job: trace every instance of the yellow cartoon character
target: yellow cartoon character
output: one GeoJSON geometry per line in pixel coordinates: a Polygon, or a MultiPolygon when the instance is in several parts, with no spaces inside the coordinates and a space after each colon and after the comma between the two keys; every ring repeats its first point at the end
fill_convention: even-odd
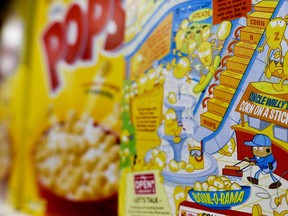
{"type": "Polygon", "coordinates": [[[230,21],[223,21],[220,25],[218,29],[216,34],[218,39],[221,40],[225,40],[229,35],[231,31],[232,25],[230,21]]]}
{"type": "Polygon", "coordinates": [[[171,63],[171,67],[173,70],[173,74],[175,78],[180,79],[184,78],[185,76],[187,77],[189,76],[189,72],[192,70],[190,61],[188,57],[181,57],[177,64],[176,62],[176,58],[173,59],[171,63]]]}
{"type": "Polygon", "coordinates": [[[274,200],[275,205],[278,206],[282,205],[282,199],[285,199],[287,206],[288,204],[288,190],[287,188],[286,193],[283,194],[278,197],[277,196],[274,200]]]}
{"type": "Polygon", "coordinates": [[[188,42],[188,55],[192,57],[192,58],[196,58],[196,56],[194,52],[197,46],[197,44],[196,40],[192,39],[189,39],[188,42]]]}
{"type": "Polygon", "coordinates": [[[181,50],[182,47],[184,42],[185,42],[185,38],[186,34],[185,31],[181,30],[177,30],[179,31],[177,32],[174,40],[176,44],[176,50],[181,50]]]}
{"type": "MultiPolygon", "coordinates": [[[[288,40],[285,36],[284,34],[286,29],[286,22],[288,22],[288,17],[287,15],[284,19],[281,17],[277,17],[271,20],[268,24],[266,30],[266,38],[264,42],[261,46],[259,46],[258,50],[260,53],[264,51],[264,48],[267,43],[269,48],[267,54],[267,61],[269,64],[269,61],[272,49],[273,50],[277,50],[277,48],[282,56],[282,48],[281,43],[283,39],[288,45],[288,40]]],[[[271,73],[269,73],[269,70],[266,70],[267,74],[266,72],[267,79],[271,77],[271,73]]]]}
{"type": "Polygon", "coordinates": [[[189,21],[185,19],[181,22],[180,27],[175,36],[174,40],[176,44],[176,50],[173,51],[175,52],[177,50],[181,50],[183,45],[186,40],[186,32],[188,28],[189,24],[189,21]]]}
{"type": "Polygon", "coordinates": [[[252,216],[264,216],[262,213],[262,209],[260,205],[258,204],[254,204],[252,208],[252,216]]]}
{"type": "Polygon", "coordinates": [[[173,196],[176,210],[175,215],[178,215],[179,213],[179,206],[183,201],[187,200],[187,195],[189,190],[185,189],[187,188],[183,188],[180,186],[176,186],[173,193],[173,196]]]}
{"type": "Polygon", "coordinates": [[[168,95],[168,102],[171,104],[176,104],[177,102],[177,97],[175,92],[169,92],[168,95]]]}
{"type": "Polygon", "coordinates": [[[232,155],[235,151],[236,147],[236,143],[234,139],[235,138],[231,138],[229,142],[220,150],[217,152],[219,153],[226,156],[230,156],[228,157],[232,156],[232,155]]]}
{"type": "Polygon", "coordinates": [[[200,170],[204,168],[204,159],[203,152],[200,146],[193,146],[189,144],[188,143],[189,157],[189,163],[192,164],[195,170],[200,170]]]}
{"type": "Polygon", "coordinates": [[[193,88],[193,92],[195,93],[199,93],[203,91],[209,83],[213,77],[216,70],[220,62],[220,56],[216,55],[214,59],[213,58],[212,51],[217,50],[221,51],[222,47],[223,46],[221,46],[217,48],[214,42],[210,42],[206,41],[201,43],[198,49],[198,53],[199,59],[202,64],[202,66],[200,70],[200,80],[198,84],[193,88]],[[210,72],[206,75],[203,74],[203,70],[206,68],[210,72]]]}
{"type": "MultiPolygon", "coordinates": [[[[286,205],[288,205],[288,190],[287,188],[286,193],[283,194],[278,197],[277,196],[274,200],[274,204],[275,203],[277,207],[281,205],[282,205],[282,199],[285,199],[286,205]]],[[[279,213],[275,210],[274,209],[273,215],[276,216],[283,216],[288,215],[288,210],[285,210],[280,213],[279,213]]]]}
{"type": "Polygon", "coordinates": [[[178,143],[182,140],[181,139],[180,135],[182,131],[182,127],[178,124],[177,116],[175,110],[171,108],[169,108],[166,113],[164,123],[164,131],[166,135],[174,136],[174,140],[172,140],[176,143],[178,143]]]}

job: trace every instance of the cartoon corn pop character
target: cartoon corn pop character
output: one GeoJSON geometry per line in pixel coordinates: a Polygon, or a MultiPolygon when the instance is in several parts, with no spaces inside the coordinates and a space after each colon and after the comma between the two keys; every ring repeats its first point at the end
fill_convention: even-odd
{"type": "Polygon", "coordinates": [[[271,189],[275,189],[280,187],[281,183],[273,174],[277,167],[277,163],[272,153],[271,142],[270,138],[267,136],[263,134],[258,134],[254,136],[252,141],[248,141],[244,142],[245,145],[250,146],[252,147],[252,151],[254,157],[249,159],[248,157],[245,157],[245,160],[250,161],[251,165],[257,165],[260,169],[255,173],[254,177],[249,176],[248,178],[247,176],[248,181],[252,183],[253,184],[258,185],[259,181],[259,177],[260,173],[269,174],[273,181],[273,183],[269,185],[270,190],[271,189]]]}
{"type": "Polygon", "coordinates": [[[177,102],[177,97],[175,92],[169,92],[167,98],[168,98],[168,102],[171,104],[176,104],[177,102]]]}
{"type": "Polygon", "coordinates": [[[180,79],[184,78],[185,76],[188,77],[190,72],[192,68],[190,67],[191,65],[191,63],[188,57],[181,57],[177,64],[176,61],[176,59],[173,59],[172,62],[173,74],[175,78],[180,79]]]}
{"type": "Polygon", "coordinates": [[[193,146],[189,144],[188,143],[189,157],[189,163],[192,164],[195,170],[199,170],[204,169],[204,161],[203,152],[200,146],[193,146]]]}
{"type": "Polygon", "coordinates": [[[180,135],[182,131],[182,127],[180,126],[178,122],[176,113],[174,109],[170,108],[169,108],[166,113],[165,118],[165,122],[164,126],[165,134],[168,135],[174,136],[174,141],[175,143],[179,143],[181,140],[181,139],[180,135]]]}
{"type": "Polygon", "coordinates": [[[178,215],[179,213],[179,205],[184,201],[187,199],[188,191],[191,189],[189,188],[184,188],[180,186],[176,186],[174,190],[173,196],[176,210],[175,215],[178,215]]]}
{"type": "MultiPolygon", "coordinates": [[[[264,51],[264,48],[266,44],[267,44],[269,48],[267,54],[267,62],[269,63],[270,56],[272,51],[278,49],[280,53],[280,57],[282,55],[282,46],[281,44],[283,39],[288,45],[288,40],[285,36],[284,34],[286,30],[286,22],[288,22],[288,17],[287,15],[284,19],[281,17],[277,17],[273,19],[268,23],[265,34],[266,38],[264,42],[261,46],[259,46],[258,50],[260,53],[264,51]]],[[[271,75],[270,70],[266,70],[266,74],[267,78],[270,78],[272,74],[271,75]]],[[[281,60],[282,56],[280,59],[281,60]]]]}
{"type": "Polygon", "coordinates": [[[199,59],[200,61],[203,65],[200,71],[200,77],[201,75],[200,82],[200,83],[204,81],[206,77],[203,73],[204,68],[207,68],[209,71],[210,72],[214,74],[215,73],[215,69],[213,63],[213,57],[212,52],[215,50],[221,50],[222,48],[223,47],[216,48],[214,43],[212,43],[205,41],[207,42],[202,42],[199,47],[198,52],[199,59]]]}

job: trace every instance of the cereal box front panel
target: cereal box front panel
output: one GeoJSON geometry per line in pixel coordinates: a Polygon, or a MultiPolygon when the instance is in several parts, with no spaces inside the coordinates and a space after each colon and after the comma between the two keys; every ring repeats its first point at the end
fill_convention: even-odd
{"type": "MultiPolygon", "coordinates": [[[[157,14],[150,14],[150,18],[126,46],[126,80],[124,89],[122,142],[121,155],[122,178],[120,195],[125,199],[121,209],[123,215],[157,215],[156,209],[164,215],[287,215],[287,204],[285,200],[287,189],[287,167],[284,159],[287,152],[287,108],[286,72],[287,35],[287,1],[263,1],[253,2],[252,11],[242,18],[230,20],[223,20],[220,24],[212,25],[214,7],[211,1],[168,1],[159,6],[157,14]]],[[[225,10],[225,3],[220,3],[218,10],[225,10]]],[[[240,4],[245,5],[244,0],[240,4]]]]}
{"type": "Polygon", "coordinates": [[[33,65],[31,79],[28,128],[29,136],[25,154],[27,158],[26,170],[27,174],[23,204],[23,210],[35,214],[61,215],[65,214],[74,215],[83,215],[99,214],[116,215],[117,209],[118,174],[120,118],[120,107],[122,83],[124,75],[124,59],[121,53],[121,48],[124,38],[124,13],[121,1],[114,1],[89,0],[85,1],[46,1],[37,3],[37,15],[35,19],[33,38],[35,42],[32,48],[33,56],[33,65]]]}

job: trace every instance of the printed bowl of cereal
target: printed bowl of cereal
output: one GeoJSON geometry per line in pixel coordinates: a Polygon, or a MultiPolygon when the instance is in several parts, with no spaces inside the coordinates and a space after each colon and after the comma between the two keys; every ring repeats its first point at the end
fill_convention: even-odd
{"type": "Polygon", "coordinates": [[[118,134],[100,125],[95,124],[93,118],[87,118],[78,120],[70,120],[63,123],[54,123],[41,137],[34,150],[34,157],[36,173],[41,197],[47,200],[48,212],[62,212],[66,215],[68,210],[69,215],[85,215],[97,212],[105,212],[109,215],[114,215],[117,209],[118,174],[120,141],[118,134]]]}
{"type": "Polygon", "coordinates": [[[213,209],[228,209],[232,207],[240,205],[246,202],[250,196],[251,190],[251,186],[241,186],[236,182],[231,182],[230,179],[225,176],[218,176],[212,175],[207,178],[207,181],[203,182],[195,182],[193,189],[189,190],[189,195],[193,201],[197,203],[213,209]]]}

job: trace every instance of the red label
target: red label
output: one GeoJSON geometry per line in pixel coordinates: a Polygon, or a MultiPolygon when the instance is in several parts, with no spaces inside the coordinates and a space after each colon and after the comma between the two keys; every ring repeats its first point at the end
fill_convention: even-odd
{"type": "Polygon", "coordinates": [[[250,0],[213,0],[213,25],[218,24],[226,20],[231,20],[245,16],[246,14],[252,10],[252,1],[250,0]]]}
{"type": "Polygon", "coordinates": [[[58,67],[60,62],[64,62],[69,65],[72,65],[76,63],[97,63],[97,56],[95,42],[99,36],[104,37],[104,43],[102,49],[108,52],[113,52],[121,46],[124,40],[125,18],[124,11],[121,4],[121,0],[89,0],[86,9],[84,9],[77,4],[73,4],[69,7],[63,20],[51,23],[43,33],[43,44],[51,92],[54,92],[58,90],[61,85],[60,72],[59,74],[58,67]]]}
{"type": "Polygon", "coordinates": [[[135,175],[134,178],[134,183],[135,193],[139,195],[142,194],[150,195],[148,194],[154,194],[156,193],[155,182],[154,174],[142,174],[140,175],[135,175]]]}

